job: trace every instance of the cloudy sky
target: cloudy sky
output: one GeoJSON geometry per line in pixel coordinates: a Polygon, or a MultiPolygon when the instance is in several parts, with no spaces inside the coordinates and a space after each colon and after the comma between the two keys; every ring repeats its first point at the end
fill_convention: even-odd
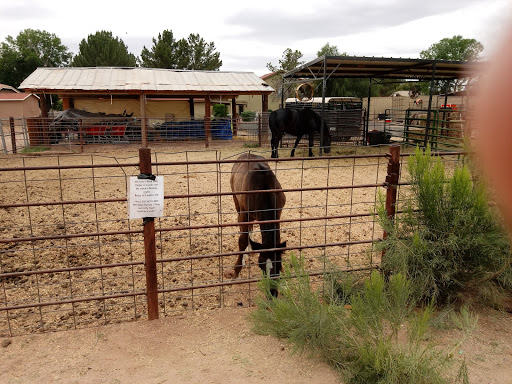
{"type": "Polygon", "coordinates": [[[512,25],[512,2],[508,0],[368,0],[263,0],[255,1],[211,0],[177,1],[149,0],[137,1],[97,0],[56,2],[37,0],[0,0],[0,43],[9,35],[16,37],[21,30],[28,28],[44,30],[56,34],[73,53],[77,52],[80,41],[99,30],[110,31],[125,42],[130,52],[139,55],[143,46],[152,47],[152,39],[165,29],[172,30],[176,38],[186,37],[191,33],[199,33],[207,42],[214,42],[223,62],[222,71],[251,71],[260,76],[268,72],[266,64],[270,62],[277,65],[285,49],[300,50],[305,61],[314,59],[318,50],[327,42],[350,55],[417,58],[420,52],[443,38],[458,35],[479,40],[485,47],[484,56],[492,54],[505,28],[512,25]]]}

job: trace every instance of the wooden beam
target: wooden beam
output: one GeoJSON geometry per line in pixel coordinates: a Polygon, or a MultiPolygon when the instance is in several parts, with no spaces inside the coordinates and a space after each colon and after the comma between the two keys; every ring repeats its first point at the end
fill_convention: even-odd
{"type": "Polygon", "coordinates": [[[146,113],[145,106],[145,96],[144,94],[140,94],[139,101],[140,99],[140,111],[141,129],[141,133],[142,147],[148,147],[147,125],[146,113]]]}
{"type": "Polygon", "coordinates": [[[233,136],[236,137],[237,135],[237,131],[238,127],[237,122],[238,117],[236,107],[236,98],[234,97],[232,98],[231,107],[232,126],[233,128],[233,136]]]}
{"type": "Polygon", "coordinates": [[[210,95],[205,95],[205,111],[204,116],[205,138],[205,147],[207,148],[209,147],[209,143],[211,140],[211,119],[210,104],[211,106],[210,99],[210,95]]]}
{"type": "Polygon", "coordinates": [[[44,94],[39,94],[40,100],[40,104],[41,116],[45,118],[48,118],[48,110],[46,101],[45,96],[44,94]]]}
{"type": "Polygon", "coordinates": [[[194,100],[194,98],[193,97],[189,97],[189,104],[190,118],[191,120],[195,120],[194,100]]]}
{"type": "Polygon", "coordinates": [[[268,112],[268,95],[263,95],[262,98],[262,112],[268,112]]]}
{"type": "MultiPolygon", "coordinates": [[[[174,91],[164,90],[160,91],[154,90],[145,91],[146,97],[162,96],[188,98],[192,96],[197,97],[203,97],[207,94],[211,97],[233,97],[241,95],[269,95],[274,91],[254,91],[246,90],[212,92],[204,91],[174,91]]],[[[140,94],[140,90],[110,90],[106,91],[96,90],[81,90],[59,89],[27,89],[24,91],[28,93],[40,94],[44,92],[50,94],[58,94],[62,96],[73,97],[89,96],[104,97],[110,97],[111,94],[115,97],[130,96],[137,98],[140,94]]]]}
{"type": "Polygon", "coordinates": [[[61,97],[62,100],[63,110],[66,110],[72,107],[70,107],[70,102],[71,98],[69,97],[61,97]]]}

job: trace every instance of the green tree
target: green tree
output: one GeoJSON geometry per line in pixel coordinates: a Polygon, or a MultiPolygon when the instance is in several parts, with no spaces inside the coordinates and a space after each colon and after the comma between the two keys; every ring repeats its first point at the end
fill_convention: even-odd
{"type": "Polygon", "coordinates": [[[292,70],[297,67],[303,64],[305,62],[300,60],[304,54],[297,50],[293,51],[288,47],[283,53],[282,59],[279,60],[279,64],[277,67],[270,62],[266,65],[268,69],[272,72],[286,72],[292,70]]]}
{"type": "Polygon", "coordinates": [[[444,38],[437,43],[433,44],[426,50],[421,51],[420,56],[423,59],[451,60],[454,61],[474,61],[479,60],[479,56],[484,48],[481,43],[474,39],[466,39],[459,35],[457,35],[450,38],[444,38]]]}
{"type": "MultiPolygon", "coordinates": [[[[279,65],[274,65],[270,62],[266,64],[267,69],[271,71],[276,73],[283,74],[288,71],[292,70],[298,66],[302,65],[305,62],[300,60],[304,54],[297,50],[293,51],[288,47],[283,53],[282,57],[279,61],[279,65]]],[[[284,99],[291,97],[295,97],[295,88],[293,85],[289,85],[287,89],[284,90],[284,99]]],[[[275,88],[276,88],[278,96],[281,98],[283,81],[282,78],[280,80],[276,80],[275,88]]]]}
{"type": "Polygon", "coordinates": [[[171,30],[164,30],[157,39],[153,38],[153,45],[150,50],[144,46],[141,52],[141,63],[142,67],[155,68],[184,69],[193,70],[218,70],[221,66],[220,53],[216,52],[216,48],[213,42],[208,43],[198,34],[190,34],[187,39],[176,40],[171,30]]]}
{"type": "Polygon", "coordinates": [[[28,29],[24,29],[15,39],[11,36],[7,36],[6,40],[0,46],[0,83],[7,84],[16,87],[38,67],[60,67],[68,65],[72,55],[57,36],[46,31],[28,29]]]}
{"type": "MultiPolygon", "coordinates": [[[[428,49],[420,52],[421,59],[440,60],[463,61],[476,61],[480,59],[480,54],[484,48],[482,44],[476,40],[464,38],[460,35],[456,35],[451,38],[445,38],[436,43],[431,45],[428,49]]],[[[458,79],[460,80],[448,81],[439,81],[435,83],[434,89],[434,93],[438,93],[446,89],[448,91],[457,91],[461,89],[467,81],[467,79],[458,79]]],[[[423,92],[428,92],[429,84],[425,84],[421,87],[423,92]]]]}
{"type": "Polygon", "coordinates": [[[94,34],[88,35],[87,39],[82,39],[79,48],[79,53],[72,59],[71,67],[86,67],[109,66],[113,66],[136,67],[136,58],[133,54],[129,53],[127,47],[123,41],[117,37],[113,37],[112,32],[108,31],[98,31],[94,34]]]}
{"type": "Polygon", "coordinates": [[[222,63],[219,52],[215,52],[216,48],[213,42],[208,43],[201,37],[197,34],[190,34],[187,40],[188,44],[186,50],[188,61],[187,65],[184,69],[203,70],[217,70],[221,67],[222,63]]]}

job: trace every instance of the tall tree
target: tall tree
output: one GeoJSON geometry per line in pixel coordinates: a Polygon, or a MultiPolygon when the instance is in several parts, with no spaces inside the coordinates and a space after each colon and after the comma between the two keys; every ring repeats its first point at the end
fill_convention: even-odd
{"type": "Polygon", "coordinates": [[[72,55],[57,36],[46,31],[29,29],[25,29],[15,38],[8,36],[5,41],[0,46],[0,82],[11,86],[18,87],[24,79],[34,71],[38,67],[59,67],[68,65],[72,55]]]}
{"type": "Polygon", "coordinates": [[[221,66],[220,53],[216,52],[216,48],[213,42],[208,43],[198,34],[190,34],[187,39],[176,40],[171,30],[164,30],[157,39],[153,38],[153,45],[150,50],[144,46],[141,52],[141,64],[143,67],[156,68],[181,69],[196,70],[218,70],[221,66]]]}
{"type": "Polygon", "coordinates": [[[201,37],[197,34],[190,34],[187,40],[188,44],[187,50],[188,62],[186,69],[205,70],[217,70],[221,67],[222,63],[219,52],[215,52],[216,48],[213,42],[208,43],[201,37]]]}
{"type": "Polygon", "coordinates": [[[305,62],[300,60],[304,54],[297,50],[293,51],[288,47],[283,53],[282,57],[279,61],[279,65],[274,65],[270,62],[266,65],[268,69],[272,72],[286,72],[291,70],[303,64],[305,62]]]}
{"type": "MultiPolygon", "coordinates": [[[[449,60],[456,61],[475,61],[480,59],[480,54],[484,48],[482,44],[475,39],[470,39],[464,38],[460,35],[456,35],[451,38],[445,38],[436,43],[431,45],[428,49],[420,52],[420,57],[423,59],[449,60]]],[[[460,80],[448,81],[439,81],[435,83],[434,92],[437,93],[446,89],[448,91],[458,91],[463,87],[467,80],[468,79],[458,79],[460,80]]],[[[428,88],[428,84],[422,86],[422,91],[425,92],[428,88]]]]}
{"type": "MultiPolygon", "coordinates": [[[[283,74],[303,64],[305,62],[300,60],[304,54],[297,50],[293,51],[288,47],[283,53],[282,57],[279,61],[279,65],[274,65],[270,62],[266,64],[268,70],[274,73],[283,74]]],[[[284,99],[295,96],[295,89],[293,86],[289,86],[288,88],[284,90],[284,99]]],[[[282,97],[282,89],[283,81],[282,76],[278,81],[277,79],[275,85],[278,97],[282,97]]]]}
{"type": "Polygon", "coordinates": [[[482,44],[475,39],[470,39],[464,38],[460,35],[456,35],[451,38],[445,38],[434,44],[433,44],[426,50],[421,51],[420,56],[423,59],[436,59],[441,60],[464,61],[474,61],[479,60],[479,56],[484,48],[482,44]]]}
{"type": "Polygon", "coordinates": [[[123,41],[117,37],[113,37],[112,32],[108,31],[98,31],[94,34],[88,35],[87,39],[82,39],[79,48],[79,52],[73,59],[71,63],[71,67],[86,67],[109,66],[113,66],[136,67],[136,57],[132,54],[128,52],[128,48],[123,41]]]}

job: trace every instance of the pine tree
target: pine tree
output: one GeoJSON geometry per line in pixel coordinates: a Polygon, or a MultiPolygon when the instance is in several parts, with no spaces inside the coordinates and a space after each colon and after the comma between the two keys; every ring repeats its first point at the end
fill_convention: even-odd
{"type": "Polygon", "coordinates": [[[106,31],[99,31],[94,34],[90,34],[87,38],[82,40],[79,46],[79,53],[73,59],[71,63],[71,67],[86,67],[111,66],[136,67],[136,58],[133,54],[129,53],[127,47],[121,39],[112,36],[112,32],[106,31]]]}

